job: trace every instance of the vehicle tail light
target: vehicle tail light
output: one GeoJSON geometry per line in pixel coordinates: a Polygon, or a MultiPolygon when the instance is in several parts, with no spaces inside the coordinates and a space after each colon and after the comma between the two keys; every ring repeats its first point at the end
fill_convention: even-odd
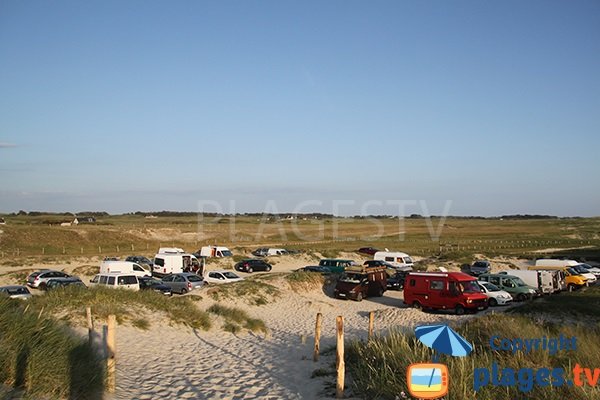
{"type": "Polygon", "coordinates": [[[188,289],[191,290],[192,289],[192,285],[189,281],[187,284],[188,289]]]}

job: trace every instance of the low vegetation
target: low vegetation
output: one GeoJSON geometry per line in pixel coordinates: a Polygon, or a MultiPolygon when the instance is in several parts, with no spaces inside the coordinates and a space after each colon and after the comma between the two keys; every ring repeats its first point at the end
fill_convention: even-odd
{"type": "Polygon", "coordinates": [[[331,280],[319,273],[299,271],[295,271],[285,276],[285,279],[293,291],[298,292],[314,289],[322,288],[326,284],[331,280]]]}
{"type": "Polygon", "coordinates": [[[87,343],[72,335],[69,331],[52,319],[32,310],[21,301],[0,297],[0,369],[0,383],[22,390],[29,396],[40,396],[54,398],[87,399],[101,399],[104,382],[103,364],[94,351],[87,343]]]}
{"type": "MultiPolygon", "coordinates": [[[[173,323],[183,324],[194,328],[209,329],[211,324],[209,314],[198,309],[191,299],[186,296],[167,298],[162,294],[152,291],[136,291],[119,290],[98,287],[89,289],[74,287],[67,288],[48,292],[43,296],[34,296],[29,302],[33,309],[57,315],[65,314],[71,317],[85,317],[85,307],[91,307],[95,318],[106,319],[110,314],[114,314],[119,322],[134,321],[139,318],[140,311],[145,310],[152,312],[160,312],[173,323]]],[[[137,325],[145,326],[147,325],[138,321],[137,325]]]]}
{"type": "Polygon", "coordinates": [[[221,317],[224,319],[223,330],[236,334],[239,333],[243,328],[253,332],[260,332],[265,333],[267,332],[267,328],[263,320],[251,318],[245,311],[238,308],[229,307],[217,304],[213,304],[207,311],[221,317]]]}
{"type": "Polygon", "coordinates": [[[225,299],[240,299],[251,305],[259,305],[257,306],[268,304],[270,300],[280,295],[279,289],[272,285],[264,282],[258,279],[248,279],[230,284],[225,284],[212,288],[208,289],[207,293],[213,300],[218,301],[225,299]]]}
{"type": "MultiPolygon", "coordinates": [[[[521,306],[514,313],[491,314],[471,320],[455,329],[474,345],[474,351],[467,357],[451,357],[442,355],[438,361],[447,365],[450,375],[450,388],[448,399],[463,399],[474,398],[474,375],[478,368],[490,369],[495,362],[500,370],[510,368],[517,372],[522,368],[531,368],[534,372],[541,368],[564,368],[566,379],[573,379],[572,369],[577,363],[586,368],[597,368],[600,364],[600,352],[597,345],[600,340],[600,328],[594,323],[600,316],[600,288],[591,288],[585,292],[565,293],[521,306]],[[552,355],[547,351],[535,350],[527,354],[522,352],[498,351],[491,349],[489,341],[493,334],[503,338],[558,338],[561,334],[566,338],[576,337],[576,351],[561,350],[552,355]],[[588,324],[559,324],[552,322],[552,318],[544,318],[545,313],[566,312],[574,305],[578,321],[592,321],[588,324]]],[[[349,347],[347,364],[353,378],[355,392],[368,399],[394,399],[402,392],[408,393],[405,371],[411,363],[430,362],[435,354],[417,340],[414,335],[396,332],[386,337],[377,338],[369,342],[353,342],[349,347]]],[[[519,385],[526,388],[529,374],[520,381],[516,378],[516,386],[502,387],[483,386],[477,391],[476,398],[480,400],[496,400],[502,392],[502,398],[530,398],[551,400],[600,398],[600,387],[565,385],[558,387],[533,385],[527,393],[519,392],[519,385]]]]}

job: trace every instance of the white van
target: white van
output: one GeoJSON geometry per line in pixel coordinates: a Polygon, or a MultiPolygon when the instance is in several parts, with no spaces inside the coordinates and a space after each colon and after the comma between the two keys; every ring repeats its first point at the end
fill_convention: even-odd
{"type": "Polygon", "coordinates": [[[135,275],[139,277],[152,276],[151,271],[145,269],[140,265],[136,263],[132,262],[124,261],[103,261],[100,265],[100,274],[117,273],[127,273],[135,275]]]}
{"type": "Polygon", "coordinates": [[[528,285],[538,289],[540,293],[545,294],[552,294],[555,290],[553,280],[553,275],[551,271],[533,270],[510,270],[508,271],[502,271],[498,273],[502,274],[506,274],[516,276],[520,278],[528,285]]]}
{"type": "Polygon", "coordinates": [[[582,276],[587,279],[588,284],[594,284],[597,280],[596,275],[593,274],[578,262],[574,260],[568,260],[546,259],[538,259],[535,263],[535,267],[542,267],[549,270],[554,269],[559,269],[567,267],[571,267],[578,273],[582,276]]]}
{"type": "Polygon", "coordinates": [[[185,253],[160,252],[154,256],[153,275],[159,276],[163,276],[175,273],[192,272],[202,275],[202,265],[194,255],[185,253]]]}
{"type": "Polygon", "coordinates": [[[200,251],[200,256],[203,257],[228,257],[233,256],[232,252],[226,247],[222,246],[212,246],[208,245],[210,246],[203,246],[200,251]]]}
{"type": "Polygon", "coordinates": [[[137,276],[129,273],[101,273],[94,276],[94,278],[90,280],[90,286],[101,286],[113,288],[119,288],[136,291],[140,291],[139,281],[137,276]]]}
{"type": "Polygon", "coordinates": [[[288,254],[288,251],[284,249],[280,248],[268,248],[266,254],[268,256],[275,256],[288,254]]]}
{"type": "Polygon", "coordinates": [[[414,264],[412,258],[408,254],[401,252],[379,251],[374,254],[374,260],[384,261],[390,264],[399,269],[407,271],[412,271],[414,264]]]}

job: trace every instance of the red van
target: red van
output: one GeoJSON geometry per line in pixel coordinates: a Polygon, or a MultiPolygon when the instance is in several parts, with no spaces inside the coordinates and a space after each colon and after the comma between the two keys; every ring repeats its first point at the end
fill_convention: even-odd
{"type": "Polygon", "coordinates": [[[480,288],[478,287],[476,278],[461,272],[410,272],[405,279],[404,294],[404,303],[415,308],[426,309],[453,309],[457,315],[461,315],[467,310],[485,310],[488,306],[488,300],[486,295],[481,293],[480,288]]]}

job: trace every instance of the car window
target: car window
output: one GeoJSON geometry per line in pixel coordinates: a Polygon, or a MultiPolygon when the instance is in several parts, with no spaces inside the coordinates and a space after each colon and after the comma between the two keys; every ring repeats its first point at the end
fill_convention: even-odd
{"type": "Polygon", "coordinates": [[[395,261],[394,257],[385,257],[385,261],[389,262],[393,262],[395,261]]]}
{"type": "Polygon", "coordinates": [[[231,272],[225,272],[224,275],[225,277],[231,279],[235,279],[239,277],[235,274],[231,272]]]}
{"type": "Polygon", "coordinates": [[[164,282],[172,282],[173,280],[173,276],[165,276],[167,277],[163,277],[162,280],[164,282]]]}
{"type": "Polygon", "coordinates": [[[133,268],[134,271],[145,272],[145,271],[142,267],[137,264],[135,264],[134,263],[133,268]]]}
{"type": "Polygon", "coordinates": [[[165,265],[164,259],[160,258],[155,258],[154,260],[154,264],[162,267],[163,266],[165,265]]]}
{"type": "Polygon", "coordinates": [[[434,280],[430,281],[430,289],[435,290],[443,290],[444,288],[444,281],[438,280],[434,280]]]}
{"type": "Polygon", "coordinates": [[[188,281],[191,282],[201,282],[202,280],[199,276],[195,275],[188,275],[187,278],[188,281]]]}
{"type": "Polygon", "coordinates": [[[488,281],[493,284],[496,285],[500,285],[500,278],[498,277],[489,277],[488,281]]]}
{"type": "Polygon", "coordinates": [[[118,281],[118,285],[133,285],[137,283],[138,283],[136,277],[132,275],[127,275],[125,276],[119,277],[118,281]]]}
{"type": "Polygon", "coordinates": [[[182,276],[176,275],[178,276],[174,276],[173,279],[174,282],[184,282],[185,280],[182,276]]]}
{"type": "Polygon", "coordinates": [[[114,285],[115,281],[115,277],[114,276],[110,276],[109,278],[108,276],[107,284],[110,285],[114,285]]]}
{"type": "Polygon", "coordinates": [[[410,279],[409,284],[412,288],[413,287],[417,284],[416,283],[415,279],[410,279]]]}
{"type": "Polygon", "coordinates": [[[105,275],[101,275],[103,276],[100,276],[99,283],[102,284],[106,284],[108,279],[109,278],[105,275]]]}

